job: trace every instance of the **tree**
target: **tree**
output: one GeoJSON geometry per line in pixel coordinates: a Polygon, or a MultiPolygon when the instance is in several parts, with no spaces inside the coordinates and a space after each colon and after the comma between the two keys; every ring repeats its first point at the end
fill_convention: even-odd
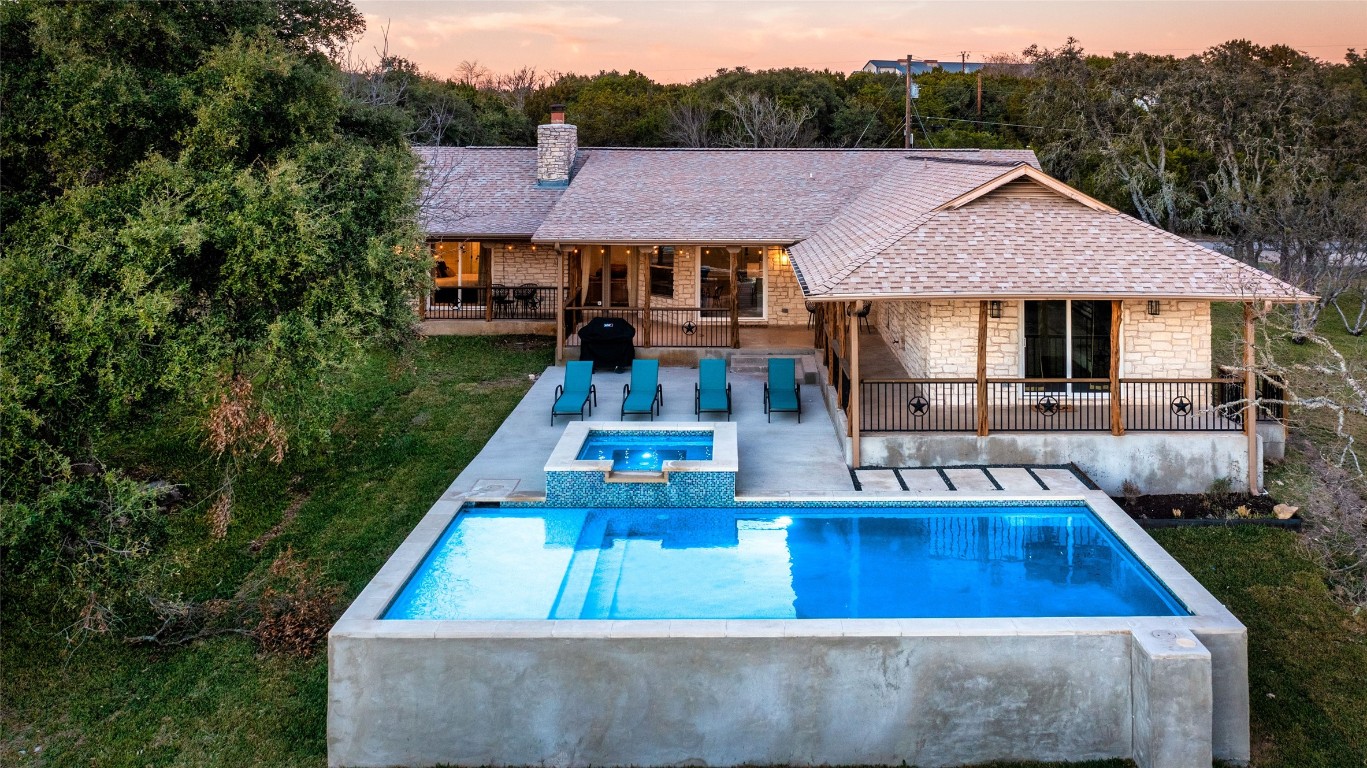
{"type": "Polygon", "coordinates": [[[213,495],[211,530],[220,534],[230,518],[233,478],[257,461],[279,461],[286,451],[307,451],[329,431],[328,383],[353,363],[366,344],[402,341],[414,323],[410,300],[425,278],[426,261],[416,227],[414,161],[396,121],[370,118],[393,107],[360,104],[343,96],[342,77],[316,48],[359,23],[349,4],[284,2],[243,4],[9,4],[0,8],[6,33],[19,32],[45,72],[6,62],[4,102],[34,105],[25,116],[78,115],[73,125],[17,126],[6,112],[3,135],[24,142],[14,153],[26,167],[0,259],[0,395],[6,427],[0,443],[5,482],[0,536],[7,571],[45,588],[78,616],[77,629],[110,629],[142,589],[143,564],[164,535],[164,519],[145,485],[108,460],[106,440],[156,412],[181,413],[186,440],[207,445],[219,460],[224,483],[213,495]],[[89,76],[94,88],[74,87],[89,76]]]}

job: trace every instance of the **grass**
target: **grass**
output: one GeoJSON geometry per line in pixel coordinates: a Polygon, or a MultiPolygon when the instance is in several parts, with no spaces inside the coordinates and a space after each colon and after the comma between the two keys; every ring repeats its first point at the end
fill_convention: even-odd
{"type": "Polygon", "coordinates": [[[1267,528],[1214,528],[1153,530],[1151,534],[1248,627],[1251,711],[1255,767],[1345,768],[1367,764],[1367,616],[1354,616],[1331,597],[1322,569],[1304,552],[1295,534],[1267,528]]]}
{"type": "MultiPolygon", "coordinates": [[[[237,514],[227,540],[210,541],[201,506],[184,509],[174,519],[173,545],[164,555],[180,572],[173,587],[198,599],[229,596],[243,579],[263,568],[287,547],[353,598],[465,464],[473,457],[530,385],[526,374],[539,372],[550,360],[550,348],[541,341],[510,338],[448,338],[426,341],[410,360],[379,353],[343,393],[344,416],[328,449],[252,475],[239,487],[237,514]],[[279,523],[285,509],[302,497],[296,517],[258,553],[246,546],[279,523]]],[[[41,595],[24,594],[20,585],[7,585],[0,648],[4,700],[0,708],[0,765],[192,766],[205,765],[318,766],[325,765],[326,658],[262,657],[246,637],[221,637],[170,650],[126,645],[115,638],[97,639],[68,654],[56,634],[64,618],[51,615],[41,595]]],[[[1367,663],[1364,627],[1330,598],[1323,569],[1301,551],[1292,534],[1273,531],[1209,528],[1158,532],[1157,537],[1249,626],[1257,767],[1367,766],[1367,688],[1360,680],[1367,663]]],[[[151,428],[127,440],[129,456],[203,494],[215,482],[199,451],[151,428]]],[[[1096,768],[1127,765],[1126,761],[1077,764],[1096,768]]]]}

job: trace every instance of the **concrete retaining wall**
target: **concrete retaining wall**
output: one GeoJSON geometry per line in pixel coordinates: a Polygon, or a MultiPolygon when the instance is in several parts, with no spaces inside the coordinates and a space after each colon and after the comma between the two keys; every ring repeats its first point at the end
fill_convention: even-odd
{"type": "Polygon", "coordinates": [[[893,467],[1075,463],[1107,493],[1120,496],[1123,481],[1132,479],[1145,494],[1201,493],[1207,491],[1215,478],[1230,477],[1239,485],[1247,476],[1247,439],[1243,433],[1195,432],[1134,432],[1118,437],[1103,433],[1003,433],[980,437],[970,434],[893,433],[861,436],[861,465],[877,467],[893,467]]]}
{"type": "Polygon", "coordinates": [[[686,637],[670,637],[670,622],[609,622],[613,637],[335,637],[331,644],[330,719],[354,726],[330,739],[331,765],[726,765],[911,764],[928,767],[1007,760],[1055,761],[1135,757],[1140,766],[1210,766],[1210,656],[1190,633],[1180,633],[1188,648],[1122,631],[1034,635],[1028,630],[957,634],[968,622],[923,622],[904,637],[861,637],[859,622],[811,622],[807,628],[834,637],[728,636],[727,622],[703,622],[686,637]]]}

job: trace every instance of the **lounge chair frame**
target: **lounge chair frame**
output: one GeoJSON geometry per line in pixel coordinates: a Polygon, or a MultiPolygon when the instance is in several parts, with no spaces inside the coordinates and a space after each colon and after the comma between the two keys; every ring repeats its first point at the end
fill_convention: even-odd
{"type": "Polygon", "coordinates": [[[631,379],[635,380],[637,362],[645,362],[650,367],[654,367],[654,374],[655,384],[653,397],[649,405],[644,409],[637,407],[628,408],[628,404],[631,398],[631,383],[624,384],[623,393],[623,402],[619,416],[624,419],[626,415],[638,415],[645,414],[649,415],[652,421],[659,413],[663,403],[663,392],[662,385],[658,383],[659,373],[658,361],[633,361],[631,379]]]}
{"type": "Polygon", "coordinates": [[[796,371],[796,360],[789,358],[771,358],[769,362],[768,377],[764,385],[764,408],[768,421],[772,423],[772,412],[788,412],[797,414],[797,422],[801,423],[801,405],[800,384],[797,380],[796,371]],[[774,364],[783,359],[792,365],[790,372],[792,376],[793,407],[789,407],[786,403],[777,405],[773,403],[774,396],[780,393],[786,393],[786,384],[775,380],[776,368],[774,364]],[[771,385],[775,387],[771,394],[771,385]]]}
{"type": "MultiPolygon", "coordinates": [[[[726,381],[727,371],[725,360],[712,358],[700,360],[699,371],[700,382],[695,383],[695,413],[697,420],[701,421],[701,413],[705,411],[701,406],[702,387],[701,387],[704,365],[711,360],[715,360],[721,364],[722,380],[726,381]]],[[[727,381],[724,388],[726,400],[725,412],[729,421],[732,415],[732,404],[731,383],[727,381]]],[[[717,408],[707,408],[705,412],[722,412],[717,408]]]]}
{"type": "MultiPolygon", "coordinates": [[[[582,420],[586,419],[585,411],[587,408],[587,415],[592,415],[592,407],[597,406],[596,391],[596,384],[592,384],[592,362],[573,361],[566,364],[566,381],[568,381],[573,366],[582,370],[582,366],[587,365],[589,372],[589,385],[577,410],[582,420]]],[[[556,417],[562,415],[571,416],[576,412],[568,408],[563,409],[559,408],[562,398],[568,393],[562,383],[556,387],[554,395],[550,418],[550,424],[554,426],[556,417]]]]}

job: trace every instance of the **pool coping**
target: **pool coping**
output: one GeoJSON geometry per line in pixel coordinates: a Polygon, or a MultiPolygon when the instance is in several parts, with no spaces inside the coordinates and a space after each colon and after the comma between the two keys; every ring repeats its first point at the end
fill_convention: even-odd
{"type": "Polygon", "coordinates": [[[854,492],[772,494],[738,497],[737,503],[849,502],[853,506],[927,506],[937,504],[998,506],[1011,501],[1086,503],[1111,531],[1193,615],[1185,616],[1158,616],[861,619],[665,619],[421,620],[380,618],[465,504],[465,494],[444,495],[425,515],[338,620],[329,634],[358,637],[425,638],[575,637],[580,638],[842,636],[879,637],[950,635],[1029,635],[1071,633],[1105,633],[1184,629],[1199,634],[1242,634],[1247,630],[1238,619],[1102,491],[973,494],[960,492],[918,494],[914,500],[901,495],[854,492]]]}
{"type": "Polygon", "coordinates": [[[602,472],[606,475],[612,475],[612,462],[608,460],[581,460],[576,457],[591,432],[676,432],[711,433],[713,440],[713,458],[709,460],[668,460],[663,462],[662,473],[666,476],[673,472],[738,472],[738,425],[727,422],[592,422],[580,421],[567,424],[565,430],[548,458],[544,468],[544,472],[602,472]]]}

